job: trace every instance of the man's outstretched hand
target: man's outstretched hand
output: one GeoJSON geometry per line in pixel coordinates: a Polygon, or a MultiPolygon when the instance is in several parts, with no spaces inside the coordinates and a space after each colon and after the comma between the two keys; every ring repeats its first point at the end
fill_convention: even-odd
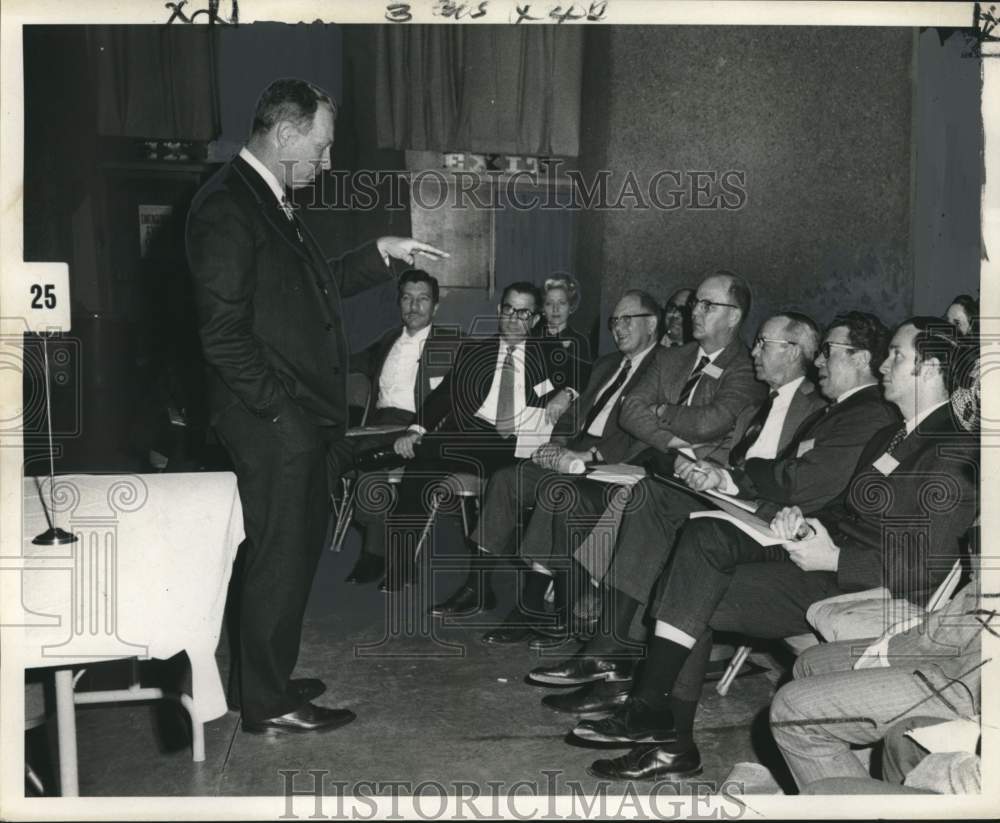
{"type": "Polygon", "coordinates": [[[382,255],[401,260],[410,265],[414,265],[416,255],[421,254],[435,260],[445,259],[451,257],[449,253],[414,238],[408,238],[387,236],[379,238],[376,242],[377,248],[382,255]]]}

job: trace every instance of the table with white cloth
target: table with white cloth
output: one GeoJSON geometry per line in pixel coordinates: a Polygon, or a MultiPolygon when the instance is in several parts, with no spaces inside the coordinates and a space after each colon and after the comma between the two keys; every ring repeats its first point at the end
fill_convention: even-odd
{"type": "MultiPolygon", "coordinates": [[[[168,696],[158,689],[141,689],[136,682],[130,689],[74,693],[73,668],[119,658],[167,659],[185,651],[191,666],[191,695],[177,695],[191,716],[195,760],[205,758],[202,724],[227,712],[226,699],[215,658],[233,562],[244,535],[242,509],[233,473],[182,473],[143,475],[59,475],[51,487],[49,478],[24,479],[22,552],[17,564],[21,577],[22,602],[15,613],[5,608],[3,643],[5,658],[13,658],[22,668],[55,667],[62,795],[76,795],[75,703],[118,702],[168,696]],[[46,508],[55,525],[78,536],[75,543],[52,546],[34,545],[31,539],[47,529],[46,508]]],[[[9,551],[5,553],[5,569],[12,567],[9,551]]]]}

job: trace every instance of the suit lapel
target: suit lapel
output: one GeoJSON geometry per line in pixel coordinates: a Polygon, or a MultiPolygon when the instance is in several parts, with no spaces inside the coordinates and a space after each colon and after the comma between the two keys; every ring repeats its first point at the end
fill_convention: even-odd
{"type": "MultiPolygon", "coordinates": [[[[806,378],[798,387],[793,397],[783,423],[779,438],[778,454],[781,454],[793,439],[805,419],[811,416],[812,402],[816,394],[815,387],[806,378]]],[[[822,407],[817,410],[823,412],[822,407]]]]}

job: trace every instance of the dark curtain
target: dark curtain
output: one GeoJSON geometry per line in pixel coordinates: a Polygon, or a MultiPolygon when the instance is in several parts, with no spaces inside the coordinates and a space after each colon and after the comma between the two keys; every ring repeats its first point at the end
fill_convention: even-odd
{"type": "Polygon", "coordinates": [[[217,88],[215,46],[216,32],[214,26],[173,26],[94,26],[91,30],[94,53],[97,59],[98,89],[98,134],[109,136],[209,141],[219,134],[219,109],[217,88]]]}
{"type": "Polygon", "coordinates": [[[580,97],[584,34],[578,27],[412,26],[379,28],[376,55],[376,102],[379,146],[389,148],[439,151],[578,156],[580,97]]]}

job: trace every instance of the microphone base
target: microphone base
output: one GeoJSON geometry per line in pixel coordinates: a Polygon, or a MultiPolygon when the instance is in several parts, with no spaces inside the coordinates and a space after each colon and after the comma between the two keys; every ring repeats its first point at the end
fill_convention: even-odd
{"type": "Polygon", "coordinates": [[[41,534],[33,538],[32,543],[36,545],[54,546],[70,544],[78,541],[78,537],[74,534],[65,531],[58,527],[51,527],[41,534]]]}

